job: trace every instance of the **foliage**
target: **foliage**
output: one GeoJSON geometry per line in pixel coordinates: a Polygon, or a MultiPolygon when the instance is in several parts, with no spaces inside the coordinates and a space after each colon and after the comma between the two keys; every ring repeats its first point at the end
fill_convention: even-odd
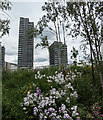
{"type": "MultiPolygon", "coordinates": [[[[50,76],[47,77],[47,78],[48,85],[51,84],[51,87],[49,91],[44,94],[43,95],[44,91],[42,93],[41,89],[34,84],[32,85],[35,86],[35,90],[32,92],[28,91],[27,95],[28,96],[24,97],[24,102],[22,103],[24,107],[25,108],[23,108],[28,116],[32,116],[32,118],[37,119],[64,119],[71,119],[77,117],[79,115],[77,111],[77,106],[75,106],[76,103],[74,99],[78,97],[77,93],[73,88],[71,84],[72,83],[67,83],[69,82],[67,78],[65,81],[62,73],[56,73],[56,75],[50,76]],[[58,85],[54,87],[52,84],[52,82],[56,84],[58,85]]],[[[45,74],[43,75],[42,75],[38,72],[36,76],[35,74],[35,78],[38,80],[43,78],[44,76],[45,78],[45,74]]]]}
{"type": "MultiPolygon", "coordinates": [[[[94,104],[98,102],[98,106],[101,107],[101,109],[99,112],[101,116],[102,114],[101,95],[100,84],[98,80],[98,77],[96,69],[95,70],[96,86],[93,86],[93,80],[91,74],[91,66],[72,66],[67,69],[66,74],[67,72],[66,79],[68,81],[63,82],[65,77],[61,76],[61,74],[59,69],[55,67],[49,68],[47,68],[39,71],[37,70],[34,71],[30,70],[23,70],[11,72],[12,71],[3,71],[3,81],[2,79],[3,85],[2,84],[3,90],[3,105],[2,103],[3,109],[3,119],[17,119],[17,118],[21,120],[24,119],[29,119],[33,117],[34,118],[35,117],[33,113],[35,109],[32,109],[35,107],[28,106],[24,106],[24,101],[23,103],[24,98],[28,97],[30,98],[31,93],[37,93],[37,90],[39,90],[42,96],[46,101],[46,97],[55,96],[55,95],[51,95],[51,91],[52,93],[55,89],[55,93],[59,93],[57,95],[61,95],[61,91],[63,90],[63,94],[64,93],[66,89],[66,96],[64,95],[63,97],[59,98],[54,98],[56,102],[56,106],[52,106],[50,107],[55,108],[55,111],[58,111],[59,107],[63,104],[64,105],[68,108],[72,108],[72,106],[78,106],[77,108],[77,112],[78,112],[81,119],[90,118],[95,118],[95,117],[92,113],[97,110],[96,109],[92,109],[94,104]],[[71,97],[70,96],[71,92],[72,93],[72,95],[74,90],[78,92],[78,97],[75,99],[71,97]],[[65,101],[68,96],[70,99],[70,104],[67,104],[65,101]],[[67,85],[67,83],[70,88],[65,88],[65,85],[67,85]],[[59,72],[59,74],[56,74],[59,72]]],[[[38,108],[39,103],[43,100],[40,99],[38,104],[37,101],[34,102],[37,108],[38,108]]],[[[46,107],[48,111],[50,106],[46,106],[46,107]]],[[[41,108],[42,112],[43,112],[44,108],[41,108]]],[[[39,96],[39,94],[38,93],[37,100],[39,96]]],[[[71,113],[70,116],[72,115],[71,113]]]]}
{"type": "MultiPolygon", "coordinates": [[[[83,119],[88,118],[95,118],[95,117],[92,113],[91,106],[97,102],[99,101],[101,107],[102,105],[102,101],[101,88],[100,81],[98,81],[99,77],[98,76],[97,70],[95,68],[94,70],[95,78],[96,82],[95,80],[96,84],[95,82],[96,85],[94,87],[94,82],[92,76],[92,67],[88,65],[86,66],[81,66],[83,67],[77,66],[71,66],[71,71],[75,71],[75,74],[77,74],[77,78],[74,80],[74,84],[73,85],[76,90],[78,94],[78,98],[77,102],[80,104],[78,104],[79,108],[79,111],[81,115],[81,116],[83,119]],[[78,77],[78,75],[80,71],[80,75],[78,77]]],[[[103,115],[103,110],[101,110],[102,112],[103,115]]],[[[101,116],[100,118],[102,118],[101,116]]]]}
{"type": "MultiPolygon", "coordinates": [[[[62,33],[64,42],[65,45],[66,35],[72,35],[72,37],[76,37],[80,35],[81,35],[83,39],[82,42],[84,42],[83,47],[85,49],[89,46],[91,61],[92,65],[93,63],[93,58],[96,68],[97,68],[101,83],[102,89],[103,92],[103,67],[102,58],[101,54],[100,47],[102,40],[102,30],[103,28],[101,24],[102,18],[102,14],[103,16],[102,10],[103,2],[69,2],[65,3],[65,0],[63,3],[59,2],[55,2],[53,1],[51,2],[45,2],[45,4],[42,8],[42,10],[46,12],[45,14],[40,20],[37,25],[35,29],[35,36],[41,36],[42,40],[37,46],[49,46],[48,43],[48,39],[46,35],[45,37],[43,32],[44,32],[47,27],[49,31],[51,31],[55,36],[57,41],[61,41],[62,37],[61,36],[62,33]],[[50,26],[50,23],[53,23],[54,28],[50,26]]],[[[59,59],[59,55],[58,53],[58,57],[59,59]]]]}
{"type": "Polygon", "coordinates": [[[91,106],[91,109],[92,113],[95,118],[99,118],[103,117],[103,114],[101,114],[101,108],[98,102],[94,104],[91,106]]]}
{"type": "Polygon", "coordinates": [[[40,36],[42,40],[41,42],[36,45],[39,46],[49,46],[48,39],[48,35],[45,36],[45,33],[48,32],[52,34],[55,38],[53,38],[59,42],[63,39],[64,41],[64,45],[65,43],[66,38],[66,34],[68,27],[66,26],[69,26],[66,15],[65,5],[65,1],[64,3],[58,2],[45,2],[44,6],[42,6],[42,11],[46,12],[44,13],[46,14],[42,16],[42,17],[38,22],[36,26],[34,31],[34,35],[35,37],[40,36]],[[62,35],[63,33],[63,37],[62,35]]]}
{"type": "Polygon", "coordinates": [[[4,35],[9,34],[9,28],[10,30],[9,25],[10,21],[11,20],[7,19],[8,14],[7,16],[7,13],[4,11],[11,10],[11,2],[10,2],[7,0],[1,0],[0,3],[0,10],[3,12],[0,13],[2,17],[1,19],[0,17],[0,37],[2,37],[4,35]]]}
{"type": "MultiPolygon", "coordinates": [[[[38,70],[33,71],[29,70],[21,70],[19,71],[13,71],[15,72],[7,71],[3,71],[2,82],[3,86],[2,84],[3,98],[2,97],[3,105],[3,118],[6,119],[19,118],[17,119],[24,118],[28,118],[28,116],[25,116],[21,107],[20,104],[21,103],[23,98],[26,94],[26,90],[27,91],[32,89],[32,86],[30,89],[30,87],[32,83],[33,82],[39,86],[39,87],[45,91],[49,89],[48,83],[47,85],[44,78],[44,82],[41,81],[43,80],[35,80],[35,74],[37,71],[38,70]]],[[[50,74],[54,74],[56,69],[58,69],[54,67],[54,68],[47,69],[47,68],[42,71],[41,69],[41,73],[43,74],[45,72],[50,75],[50,74]],[[49,71],[53,70],[52,71],[52,72],[49,71]]]]}
{"type": "Polygon", "coordinates": [[[96,67],[97,68],[100,79],[101,84],[102,88],[102,94],[103,92],[103,65],[101,61],[102,61],[101,50],[100,52],[100,47],[102,40],[102,33],[101,33],[103,28],[101,23],[102,19],[101,19],[103,14],[101,10],[102,10],[103,2],[77,2],[79,3],[75,2],[67,2],[67,9],[68,13],[72,20],[74,22],[73,27],[71,30],[71,34],[75,35],[73,36],[75,37],[79,35],[81,35],[83,37],[84,47],[88,45],[89,45],[90,50],[91,60],[94,58],[94,62],[96,67]]]}
{"type": "MultiPolygon", "coordinates": [[[[68,31],[69,23],[68,25],[68,20],[66,16],[65,2],[58,2],[52,1],[54,2],[45,2],[45,3],[42,7],[42,11],[46,12],[45,13],[40,19],[37,24],[34,30],[34,36],[36,37],[40,37],[41,41],[38,43],[37,43],[36,47],[41,46],[39,47],[45,48],[45,47],[49,48],[50,45],[49,40],[49,34],[51,34],[53,38],[53,41],[62,42],[64,43],[62,44],[66,44],[66,40],[68,35],[67,36],[68,31]]],[[[60,49],[58,46],[58,58],[59,68],[61,67],[60,54],[60,49]]],[[[65,50],[62,52],[66,52],[65,50]]]]}
{"type": "Polygon", "coordinates": [[[19,89],[25,85],[26,83],[28,87],[29,86],[29,82],[33,80],[34,72],[30,71],[24,71],[20,70],[22,71],[9,72],[11,71],[3,71],[2,82],[3,86],[2,84],[3,89],[2,87],[3,94],[2,99],[3,102],[2,105],[3,119],[11,119],[15,118],[13,119],[17,118],[19,119],[24,117],[23,111],[20,105],[20,101],[21,101],[24,95],[25,94],[18,93],[19,89]]]}
{"type": "Polygon", "coordinates": [[[77,60],[78,50],[76,50],[73,46],[73,50],[71,50],[72,55],[71,58],[73,61],[74,65],[78,64],[77,63],[77,60]]]}

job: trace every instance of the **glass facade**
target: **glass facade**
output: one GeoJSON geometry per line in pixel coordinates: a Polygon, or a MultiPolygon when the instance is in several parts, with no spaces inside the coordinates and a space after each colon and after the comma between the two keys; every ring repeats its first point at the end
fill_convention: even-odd
{"type": "Polygon", "coordinates": [[[63,42],[60,42],[54,41],[54,42],[49,48],[49,62],[51,66],[56,66],[63,65],[63,66],[67,65],[68,61],[67,60],[67,46],[65,43],[65,45],[61,43],[63,42]]]}
{"type": "Polygon", "coordinates": [[[29,18],[26,18],[20,17],[19,33],[19,38],[18,53],[18,66],[19,70],[21,68],[28,68],[32,69],[33,67],[33,52],[34,42],[34,38],[29,36],[29,32],[33,30],[34,28],[34,24],[33,22],[29,22],[29,18]]]}

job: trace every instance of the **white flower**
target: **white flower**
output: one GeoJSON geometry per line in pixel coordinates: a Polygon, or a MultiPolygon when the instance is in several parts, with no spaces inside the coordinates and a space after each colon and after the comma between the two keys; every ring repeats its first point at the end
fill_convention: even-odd
{"type": "Polygon", "coordinates": [[[47,80],[49,82],[53,82],[51,80],[47,80]]]}
{"type": "Polygon", "coordinates": [[[24,102],[25,102],[30,98],[26,97],[24,98],[24,102]]]}
{"type": "Polygon", "coordinates": [[[43,114],[41,112],[39,115],[40,120],[41,119],[43,118],[43,114]]]}
{"type": "Polygon", "coordinates": [[[72,116],[76,116],[76,111],[73,111],[72,116]]]}
{"type": "Polygon", "coordinates": [[[76,91],[74,91],[73,95],[71,92],[70,96],[72,96],[76,98],[78,97],[78,95],[76,91]]]}
{"type": "Polygon", "coordinates": [[[67,97],[66,102],[69,103],[70,103],[70,99],[71,98],[67,97]]]}
{"type": "Polygon", "coordinates": [[[77,111],[77,106],[74,106],[74,110],[77,111]]]}
{"type": "Polygon", "coordinates": [[[46,100],[49,100],[49,97],[45,97],[46,100]]]}
{"type": "Polygon", "coordinates": [[[40,75],[40,71],[39,71],[36,73],[40,75]]]}
{"type": "Polygon", "coordinates": [[[74,107],[72,107],[71,110],[74,110],[74,107]]]}
{"type": "Polygon", "coordinates": [[[67,114],[64,114],[63,118],[65,119],[69,119],[71,117],[67,114]]]}
{"type": "Polygon", "coordinates": [[[55,75],[56,74],[59,72],[55,71],[55,75]]]}
{"type": "Polygon", "coordinates": [[[74,106],[70,109],[76,111],[77,111],[77,106],[74,106]]]}
{"type": "Polygon", "coordinates": [[[30,91],[28,91],[27,95],[31,94],[30,93],[30,91]]]}
{"type": "Polygon", "coordinates": [[[29,94],[27,95],[29,98],[33,98],[33,94],[29,94]]]}
{"type": "Polygon", "coordinates": [[[55,99],[53,99],[52,101],[53,105],[55,103],[55,99]]]}
{"type": "Polygon", "coordinates": [[[67,111],[63,111],[64,114],[67,114],[67,111]]]}
{"type": "Polygon", "coordinates": [[[47,116],[44,116],[44,119],[47,119],[47,116]]]}
{"type": "Polygon", "coordinates": [[[56,91],[55,87],[54,89],[53,87],[51,91],[50,89],[50,94],[53,95],[55,95],[56,91]]]}
{"type": "Polygon", "coordinates": [[[66,94],[66,90],[62,91],[64,90],[61,90],[61,94],[62,96],[66,94]]]}
{"type": "Polygon", "coordinates": [[[72,86],[71,87],[71,83],[67,83],[69,84],[65,85],[65,87],[70,88],[73,90],[74,90],[72,86]]]}
{"type": "Polygon", "coordinates": [[[23,110],[26,110],[26,107],[23,107],[23,110]]]}
{"type": "Polygon", "coordinates": [[[75,111],[73,111],[72,116],[78,116],[80,114],[75,111]]]}
{"type": "Polygon", "coordinates": [[[80,117],[77,117],[77,120],[80,120],[80,117]]]}
{"type": "Polygon", "coordinates": [[[42,97],[42,100],[44,100],[44,97],[42,97]]]}
{"type": "Polygon", "coordinates": [[[33,85],[34,86],[35,86],[34,82],[33,85]]]}
{"type": "Polygon", "coordinates": [[[25,107],[26,106],[29,106],[29,102],[24,102],[25,107]]]}
{"type": "Polygon", "coordinates": [[[61,110],[63,111],[67,108],[66,107],[63,103],[61,106],[61,110]]]}
{"type": "Polygon", "coordinates": [[[50,94],[50,99],[52,99],[53,98],[50,94]]]}
{"type": "Polygon", "coordinates": [[[30,104],[33,104],[33,100],[30,100],[30,104]]]}

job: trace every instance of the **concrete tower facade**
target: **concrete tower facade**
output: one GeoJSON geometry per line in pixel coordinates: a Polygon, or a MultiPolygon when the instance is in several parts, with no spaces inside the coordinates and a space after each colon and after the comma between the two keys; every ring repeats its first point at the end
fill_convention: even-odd
{"type": "Polygon", "coordinates": [[[54,42],[49,48],[49,62],[51,66],[59,66],[59,63],[64,66],[66,66],[68,62],[67,57],[67,45],[66,44],[62,44],[62,42],[60,42],[54,41],[54,42]]]}
{"type": "Polygon", "coordinates": [[[20,17],[19,33],[19,37],[18,52],[18,66],[19,70],[21,68],[27,68],[32,69],[33,67],[33,52],[34,44],[34,40],[33,36],[31,36],[33,37],[29,36],[28,32],[34,28],[34,24],[33,22],[29,22],[29,18],[26,18],[20,17]]]}
{"type": "Polygon", "coordinates": [[[1,45],[1,42],[0,44],[0,69],[3,69],[1,70],[5,69],[5,47],[1,45]]]}
{"type": "Polygon", "coordinates": [[[3,45],[1,50],[2,54],[2,69],[5,69],[5,47],[3,45]]]}

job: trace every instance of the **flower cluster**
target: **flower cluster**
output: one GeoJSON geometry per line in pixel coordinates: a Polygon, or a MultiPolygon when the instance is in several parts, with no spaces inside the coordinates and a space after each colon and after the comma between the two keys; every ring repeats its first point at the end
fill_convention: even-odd
{"type": "MultiPolygon", "coordinates": [[[[49,76],[47,78],[48,83],[49,82],[53,82],[53,80],[58,84],[66,84],[64,83],[69,81],[73,82],[75,77],[76,77],[75,73],[74,73],[70,71],[69,71],[65,77],[65,78],[64,80],[64,76],[61,71],[59,74],[56,70],[55,75],[49,76]]],[[[71,84],[70,82],[69,84],[71,84]]],[[[79,73],[78,72],[78,74],[79,74],[79,73]]]]}
{"type": "MultiPolygon", "coordinates": [[[[40,87],[36,87],[34,93],[32,93],[28,92],[26,97],[24,99],[24,104],[23,102],[24,108],[22,109],[29,113],[28,111],[30,111],[32,107],[32,109],[34,118],[42,120],[43,118],[43,120],[52,119],[50,120],[57,119],[65,119],[72,120],[78,117],[80,117],[79,116],[76,103],[76,99],[78,96],[77,92],[74,89],[71,83],[69,82],[68,84],[67,79],[67,77],[64,81],[64,77],[62,73],[56,73],[56,75],[47,77],[47,81],[49,82],[48,80],[54,81],[58,84],[62,85],[62,86],[55,88],[56,87],[51,87],[51,88],[48,92],[44,94],[39,88],[40,87]]],[[[44,77],[46,75],[40,75],[39,71],[35,77],[37,78],[38,75],[40,79],[40,76],[44,77]]]]}
{"type": "Polygon", "coordinates": [[[36,75],[35,73],[35,79],[41,79],[45,77],[45,74],[43,75],[40,74],[40,71],[38,71],[36,75]]]}
{"type": "Polygon", "coordinates": [[[91,108],[93,116],[96,118],[103,118],[103,114],[101,114],[101,107],[100,107],[98,102],[96,103],[91,107],[92,109],[91,108]]]}

